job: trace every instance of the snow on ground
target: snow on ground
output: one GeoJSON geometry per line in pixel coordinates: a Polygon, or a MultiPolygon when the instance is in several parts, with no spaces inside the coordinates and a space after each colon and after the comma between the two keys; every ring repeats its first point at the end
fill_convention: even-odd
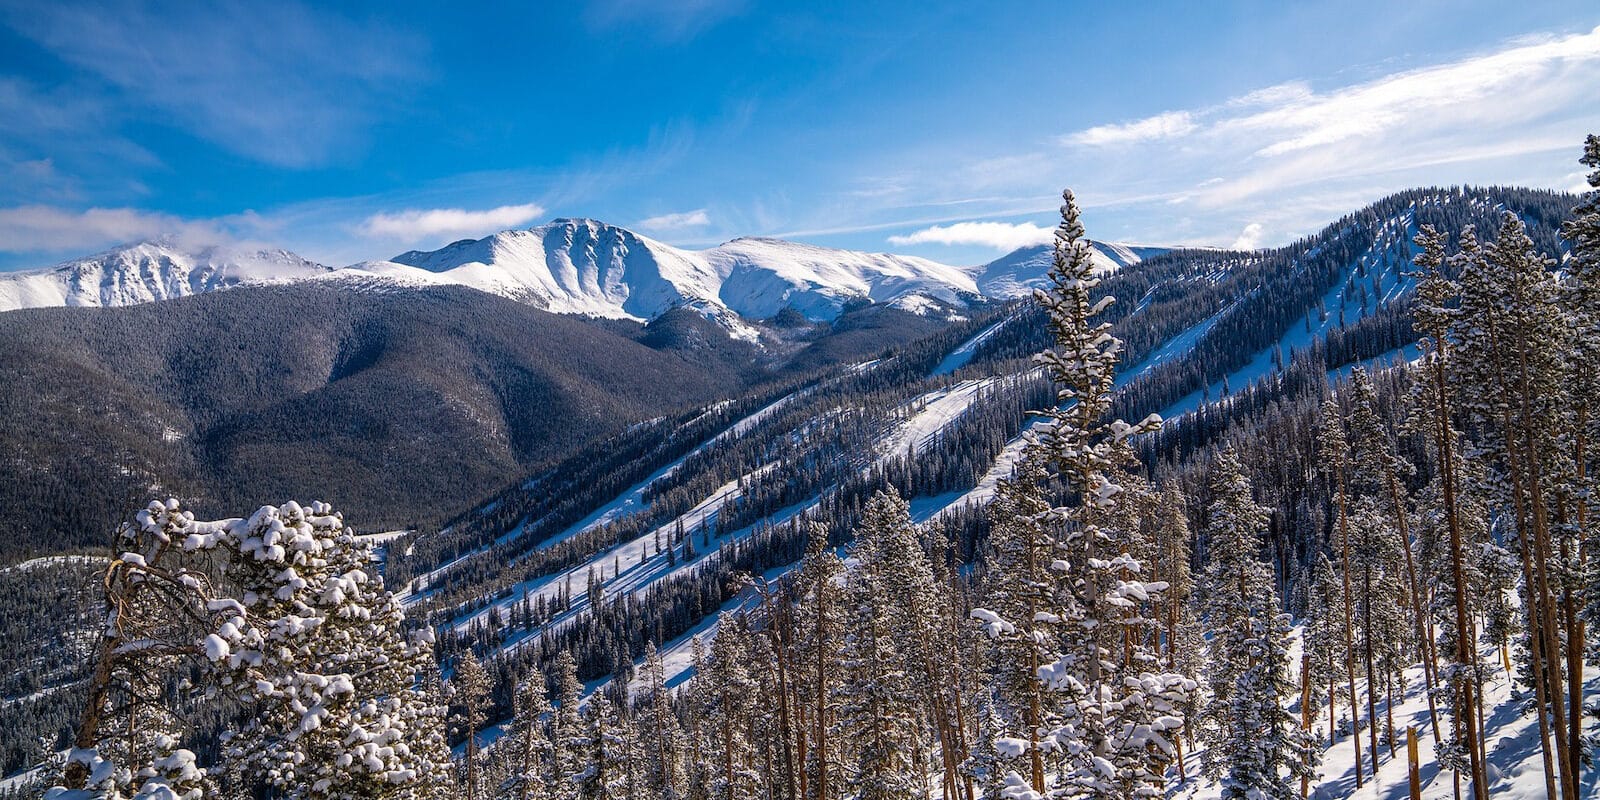
{"type": "Polygon", "coordinates": [[[0,567],[0,574],[28,572],[36,568],[53,565],[60,566],[75,564],[106,564],[106,557],[77,554],[68,554],[39,557],[8,566],[0,567]]]}
{"type": "MultiPolygon", "coordinates": [[[[815,387],[807,387],[788,394],[736,422],[724,431],[710,438],[683,456],[671,462],[563,531],[534,545],[530,551],[548,548],[579,534],[644,511],[649,508],[644,496],[655,483],[672,475],[691,457],[727,440],[742,436],[789,404],[813,391],[815,387]]],[[[529,522],[525,521],[495,539],[491,544],[471,550],[412,580],[411,588],[401,594],[401,599],[409,604],[425,596],[425,589],[437,578],[464,561],[514,539],[522,534],[529,522]]]]}
{"type": "MultiPolygon", "coordinates": [[[[1036,435],[1038,426],[1044,421],[1042,417],[1034,417],[1025,422],[1022,432],[1005,445],[985,475],[970,490],[949,492],[937,496],[915,498],[909,501],[914,522],[923,523],[935,519],[949,511],[966,507],[986,505],[994,497],[999,481],[1012,474],[1030,436],[1036,435]]],[[[1215,324],[1225,310],[1201,322],[1174,337],[1138,365],[1119,374],[1114,385],[1121,386],[1168,359],[1178,356],[1189,348],[1215,324]]],[[[1024,375],[1036,374],[1036,369],[1024,375]]]]}
{"type": "Polygon", "coordinates": [[[979,347],[1005,325],[1015,318],[1009,314],[1003,318],[993,323],[982,330],[952,351],[940,362],[931,374],[935,376],[951,374],[969,363],[979,347]]]}
{"type": "Polygon", "coordinates": [[[1276,352],[1288,359],[1291,353],[1306,349],[1317,339],[1322,338],[1342,324],[1353,324],[1381,303],[1398,299],[1415,283],[1407,274],[1412,267],[1408,259],[1411,249],[1406,249],[1407,259],[1388,258],[1387,251],[1402,237],[1408,248],[1416,231],[1414,212],[1408,211],[1399,218],[1387,222],[1377,234],[1374,245],[1357,260],[1366,270],[1366,276],[1357,276],[1355,264],[1349,267],[1321,299],[1321,306],[1326,309],[1326,317],[1307,326],[1303,320],[1291,324],[1274,344],[1256,353],[1248,363],[1210,386],[1187,395],[1161,412],[1164,418],[1173,418],[1198,408],[1208,395],[1214,400],[1223,397],[1224,383],[1231,391],[1238,391],[1273,371],[1276,352]],[[1376,292],[1368,291],[1364,303],[1361,294],[1364,289],[1371,289],[1375,282],[1378,288],[1376,292]]]}
{"type": "MultiPolygon", "coordinates": [[[[462,632],[493,611],[504,616],[514,604],[538,597],[556,599],[564,590],[571,596],[571,609],[560,616],[574,615],[588,606],[585,592],[589,575],[592,571],[603,583],[604,596],[608,598],[646,588],[652,584],[697,566],[707,558],[715,555],[717,547],[725,542],[746,538],[754,532],[754,525],[720,536],[712,535],[708,543],[700,544],[699,532],[702,527],[714,531],[718,515],[722,508],[742,497],[741,482],[757,479],[776,464],[768,464],[723,485],[687,512],[622,544],[594,555],[582,563],[562,572],[530,579],[512,587],[511,595],[484,608],[459,616],[449,623],[462,632]],[[667,543],[680,525],[687,535],[695,536],[697,553],[694,559],[669,564],[665,550],[656,553],[657,542],[667,543]]],[[[783,521],[793,514],[775,514],[773,521],[783,521]]]]}
{"type": "Polygon", "coordinates": [[[879,452],[886,455],[919,454],[925,451],[939,433],[947,428],[971,407],[982,395],[983,391],[1002,381],[1003,377],[995,376],[986,378],[966,380],[949,387],[924,394],[907,405],[908,409],[917,410],[879,443],[879,452]]]}
{"type": "MultiPolygon", "coordinates": [[[[1355,787],[1354,754],[1350,736],[1342,735],[1330,746],[1327,741],[1327,705],[1319,705],[1313,725],[1324,743],[1319,781],[1312,782],[1310,796],[1316,800],[1402,800],[1409,798],[1409,780],[1405,741],[1405,727],[1416,727],[1422,800],[1455,800],[1453,773],[1439,770],[1435,757],[1422,669],[1419,665],[1407,670],[1406,697],[1392,708],[1397,739],[1393,756],[1385,742],[1386,720],[1381,694],[1377,705],[1380,728],[1378,776],[1373,780],[1368,732],[1362,730],[1363,787],[1355,787]]],[[[1543,800],[1544,784],[1537,717],[1519,713],[1527,689],[1514,685],[1494,654],[1485,654],[1496,665],[1491,680],[1484,688],[1485,725],[1491,796],[1505,800],[1543,800]]],[[[1220,795],[1220,785],[1199,775],[1200,749],[1185,753],[1186,780],[1180,784],[1174,767],[1167,796],[1175,800],[1209,800],[1220,795]]],[[[1600,797],[1600,767],[1590,767],[1580,778],[1581,795],[1588,797],[1600,797]]],[[[1300,641],[1298,628],[1289,654],[1295,686],[1299,684],[1300,641]]],[[[1585,696],[1600,690],[1600,674],[1589,670],[1585,696]]],[[[1439,720],[1441,733],[1448,731],[1449,717],[1440,709],[1439,720]]],[[[1349,709],[1341,703],[1336,714],[1344,725],[1348,719],[1349,709]]],[[[1298,694],[1290,705],[1297,719],[1300,711],[1298,694]]],[[[1357,680],[1357,692],[1365,696],[1365,681],[1357,680]]],[[[1463,779],[1461,796],[1471,796],[1463,779]]]]}

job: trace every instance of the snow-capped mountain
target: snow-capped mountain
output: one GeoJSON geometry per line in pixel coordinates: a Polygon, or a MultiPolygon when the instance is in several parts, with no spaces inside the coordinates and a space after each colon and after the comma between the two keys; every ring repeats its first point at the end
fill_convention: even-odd
{"type": "MultiPolygon", "coordinates": [[[[1037,288],[1045,288],[1048,282],[1047,274],[1052,264],[1053,247],[1047,243],[1020,248],[975,270],[974,276],[979,291],[986,297],[993,299],[1009,299],[1029,295],[1037,288]]],[[[1092,242],[1092,258],[1099,272],[1112,272],[1169,251],[1171,248],[1119,244],[1115,243],[1092,242]]]]}
{"type": "MultiPolygon", "coordinates": [[[[770,238],[742,237],[707,250],[683,250],[604,222],[585,219],[559,219],[535,228],[503,231],[477,240],[461,240],[434,251],[410,251],[388,259],[333,269],[282,250],[250,250],[220,246],[186,248],[171,240],[139,243],[34,272],[0,273],[0,311],[43,306],[123,306],[217,290],[244,283],[332,280],[363,287],[461,285],[510,298],[557,313],[650,320],[675,307],[692,307],[744,339],[756,335],[743,321],[767,319],[790,307],[813,321],[833,320],[850,304],[864,301],[891,305],[920,314],[954,312],[979,299],[1012,299],[1045,285],[1050,264],[1049,246],[1025,247],[983,266],[957,267],[918,257],[837,249],[770,238]]],[[[1135,264],[1166,249],[1095,243],[1095,259],[1108,271],[1135,264]]]]}
{"type": "Polygon", "coordinates": [[[252,251],[216,246],[194,249],[185,248],[170,240],[131,244],[41,270],[0,274],[0,311],[49,306],[124,306],[213,291],[244,283],[297,281],[327,274],[333,269],[280,249],[252,251]]]}
{"type": "Polygon", "coordinates": [[[848,299],[863,298],[879,303],[890,303],[917,310],[931,300],[960,307],[978,296],[977,286],[966,271],[918,257],[840,250],[768,238],[740,238],[699,254],[724,278],[717,295],[721,302],[745,317],[768,318],[790,305],[813,319],[832,319],[848,299]]]}
{"type": "Polygon", "coordinates": [[[855,298],[919,308],[933,301],[959,307],[978,295],[976,284],[964,270],[920,258],[840,250],[766,238],[740,238],[706,251],[681,250],[607,223],[582,219],[559,219],[536,228],[501,232],[482,239],[460,241],[435,251],[403,253],[390,261],[356,265],[363,271],[421,283],[457,283],[532,303],[555,312],[650,319],[676,306],[691,305],[708,312],[730,311],[746,319],[770,318],[790,306],[814,320],[833,319],[855,298]]]}

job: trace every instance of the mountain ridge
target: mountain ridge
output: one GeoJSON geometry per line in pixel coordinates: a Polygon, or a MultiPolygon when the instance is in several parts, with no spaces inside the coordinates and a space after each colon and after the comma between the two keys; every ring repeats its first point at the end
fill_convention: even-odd
{"type": "MultiPolygon", "coordinates": [[[[410,250],[384,260],[368,260],[342,267],[319,264],[285,250],[256,250],[222,245],[186,248],[173,239],[138,242],[37,270],[0,274],[0,312],[48,306],[124,306],[214,291],[246,283],[296,282],[306,280],[389,282],[403,288],[459,284],[558,313],[649,321],[674,308],[689,307],[722,324],[737,339],[756,340],[745,322],[769,319],[791,308],[813,322],[832,321],[856,302],[887,303],[915,313],[955,315],[975,301],[1015,298],[1042,284],[1048,265],[1048,247],[1023,248],[986,264],[962,268],[915,256],[841,249],[769,237],[738,237],[704,251],[677,248],[628,229],[589,218],[559,218],[539,226],[497,232],[478,239],[460,239],[434,250],[410,250]],[[980,284],[1003,262],[1011,270],[986,293],[980,284]]],[[[1166,248],[1096,243],[1096,258],[1107,271],[1127,266],[1166,248]]]]}

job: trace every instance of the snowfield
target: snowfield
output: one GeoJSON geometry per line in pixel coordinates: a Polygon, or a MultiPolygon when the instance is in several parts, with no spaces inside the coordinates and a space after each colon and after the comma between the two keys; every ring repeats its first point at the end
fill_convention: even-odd
{"type": "Polygon", "coordinates": [[[124,306],[204,293],[247,283],[288,282],[323,277],[334,269],[281,250],[251,251],[225,247],[186,248],[171,239],[127,246],[41,270],[0,273],[0,312],[25,308],[60,306],[124,306]]]}
{"type": "MultiPolygon", "coordinates": [[[[1309,797],[1319,800],[1406,800],[1410,794],[1404,729],[1416,727],[1422,800],[1455,800],[1454,773],[1439,770],[1435,757],[1421,664],[1408,669],[1405,697],[1392,708],[1397,737],[1395,753],[1392,757],[1380,726],[1378,775],[1374,781],[1365,727],[1362,732],[1363,787],[1355,787],[1353,748],[1347,733],[1329,745],[1326,704],[1316,707],[1312,725],[1324,742],[1319,781],[1312,784],[1309,797]]],[[[1520,710],[1532,690],[1515,684],[1499,664],[1498,654],[1486,654],[1496,667],[1491,680],[1484,685],[1485,735],[1491,797],[1507,800],[1544,799],[1544,777],[1537,718],[1520,710]]],[[[1180,778],[1173,769],[1167,796],[1176,800],[1207,800],[1220,796],[1221,786],[1199,775],[1200,750],[1185,754],[1187,772],[1180,778]]],[[[1600,797],[1600,769],[1591,767],[1581,776],[1580,787],[1587,797],[1600,797]]],[[[1299,685],[1302,628],[1296,628],[1289,655],[1295,685],[1299,685]]],[[[1585,695],[1600,690],[1600,675],[1589,669],[1585,695]]],[[[1349,709],[1341,703],[1337,713],[1342,725],[1348,725],[1349,709]]],[[[1377,704],[1380,725],[1386,724],[1384,703],[1377,704]]],[[[1441,733],[1449,726],[1448,716],[1440,709],[1441,733]]],[[[1299,696],[1287,705],[1299,718],[1299,696]]],[[[1365,681],[1357,680],[1357,692],[1365,695],[1365,681]]],[[[1470,797],[1465,781],[1461,782],[1462,797],[1470,797]]]]}

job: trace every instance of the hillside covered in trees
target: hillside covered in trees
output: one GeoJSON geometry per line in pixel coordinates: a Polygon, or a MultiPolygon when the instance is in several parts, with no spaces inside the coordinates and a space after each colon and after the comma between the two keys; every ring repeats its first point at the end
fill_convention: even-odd
{"type": "MultiPolygon", "coordinates": [[[[872,354],[784,374],[716,403],[643,413],[427,530],[376,539],[357,535],[332,505],[288,503],[209,523],[176,501],[154,502],[119,530],[114,559],[30,561],[3,575],[95,580],[93,591],[57,595],[51,623],[78,633],[59,649],[40,649],[51,680],[8,687],[6,705],[8,769],[32,767],[13,787],[54,797],[293,797],[993,799],[1196,797],[1281,799],[1403,792],[1407,744],[1420,744],[1416,788],[1428,797],[1540,796],[1572,800],[1594,795],[1600,567],[1596,549],[1594,368],[1600,345],[1600,139],[1589,137],[1583,159],[1596,190],[1582,198],[1512,189],[1424,189],[1393,196],[1285,249],[1248,252],[1178,250],[1109,274],[1096,270],[1072,194],[1065,194],[1047,291],[872,354]]],[[[6,603],[28,604],[44,589],[24,579],[6,603]]]]}

